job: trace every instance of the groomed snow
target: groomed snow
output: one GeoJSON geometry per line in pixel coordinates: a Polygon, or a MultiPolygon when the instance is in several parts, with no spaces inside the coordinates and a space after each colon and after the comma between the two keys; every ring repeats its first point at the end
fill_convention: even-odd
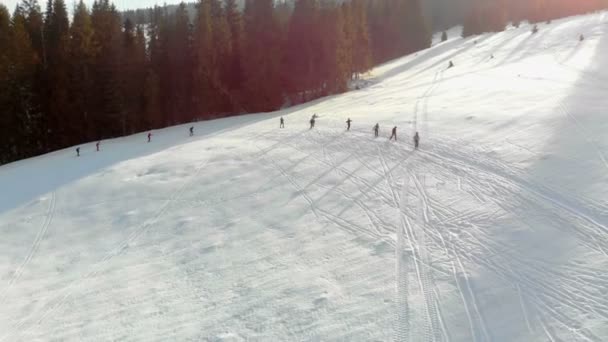
{"type": "Polygon", "coordinates": [[[274,113],[245,116],[195,124],[195,137],[188,138],[187,125],[156,131],[149,145],[144,134],[103,142],[98,153],[93,144],[81,145],[81,158],[70,149],[0,167],[0,341],[543,341],[608,341],[608,57],[608,13],[604,12],[541,24],[539,33],[530,35],[530,26],[464,39],[455,36],[424,51],[377,67],[368,77],[369,87],[274,113]],[[414,152],[410,140],[415,129],[421,132],[421,148],[414,152]],[[308,120],[313,113],[320,115],[315,130],[308,130],[308,120]],[[398,142],[387,141],[392,125],[398,126],[398,142]],[[379,121],[381,138],[374,139],[371,127],[379,121]],[[344,132],[347,116],[354,120],[351,132],[344,132]],[[286,119],[286,129],[277,129],[280,115],[286,119]],[[446,69],[450,59],[456,67],[446,69]]]}

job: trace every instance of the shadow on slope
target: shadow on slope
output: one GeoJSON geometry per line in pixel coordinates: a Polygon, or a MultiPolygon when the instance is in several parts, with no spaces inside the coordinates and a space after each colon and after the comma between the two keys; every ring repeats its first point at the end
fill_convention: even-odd
{"type": "Polygon", "coordinates": [[[477,262],[485,267],[481,268],[470,283],[474,291],[480,293],[482,307],[489,308],[480,318],[489,324],[491,337],[502,340],[531,339],[527,333],[562,340],[580,339],[604,340],[608,337],[600,327],[608,325],[608,300],[605,295],[608,279],[596,274],[608,266],[608,206],[600,186],[605,190],[608,171],[607,151],[608,137],[603,133],[608,126],[602,116],[608,105],[608,100],[585,80],[584,73],[600,71],[607,67],[605,57],[608,53],[608,33],[604,26],[593,57],[567,97],[558,101],[552,117],[546,119],[552,135],[544,146],[536,150],[535,162],[519,174],[499,171],[495,174],[511,181],[520,189],[497,199],[499,207],[508,209],[507,217],[487,222],[486,241],[477,262]],[[505,317],[503,306],[509,306],[511,302],[520,302],[523,317],[505,317]],[[583,157],[583,162],[574,162],[572,156],[583,157]],[[487,288],[482,284],[497,284],[496,288],[487,288]],[[496,306],[497,297],[504,303],[496,306]],[[517,323],[521,329],[512,329],[517,323]]]}
{"type": "Polygon", "coordinates": [[[52,192],[65,185],[78,180],[122,162],[151,155],[177,146],[194,142],[217,136],[264,121],[302,111],[328,98],[325,98],[278,111],[267,113],[252,114],[199,122],[171,127],[154,131],[151,142],[147,143],[147,132],[139,133],[131,136],[102,141],[100,147],[100,152],[95,152],[95,142],[80,144],[81,156],[76,158],[75,146],[36,157],[7,164],[0,167],[0,188],[2,192],[0,199],[0,214],[20,206],[33,200],[42,195],[52,192]],[[189,137],[188,128],[194,126],[195,137],[189,137]]]}

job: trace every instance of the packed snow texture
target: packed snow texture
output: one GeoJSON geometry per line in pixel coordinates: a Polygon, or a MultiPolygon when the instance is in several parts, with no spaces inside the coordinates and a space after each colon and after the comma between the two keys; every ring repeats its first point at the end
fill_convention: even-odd
{"type": "Polygon", "coordinates": [[[365,88],[277,112],[195,123],[195,137],[188,137],[188,125],[155,131],[149,144],[144,134],[103,142],[99,153],[92,144],[82,145],[80,158],[72,148],[0,167],[0,341],[470,341],[608,341],[608,63],[608,12],[539,24],[540,31],[533,36],[530,25],[465,39],[451,33],[448,41],[372,70],[365,88]],[[416,129],[421,135],[420,150],[413,150],[411,138],[416,129]],[[392,126],[398,126],[398,142],[387,141],[392,126]],[[318,113],[316,129],[308,130],[308,118],[318,113]],[[380,123],[380,138],[373,138],[372,125],[380,123]],[[352,130],[345,132],[346,118],[354,120],[352,130]],[[284,116],[287,128],[279,129],[279,116],[284,116]]]}

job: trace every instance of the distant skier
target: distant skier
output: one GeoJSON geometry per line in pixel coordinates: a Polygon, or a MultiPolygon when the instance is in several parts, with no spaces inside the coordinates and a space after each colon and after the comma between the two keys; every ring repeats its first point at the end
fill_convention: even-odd
{"type": "Polygon", "coordinates": [[[280,117],[280,128],[284,128],[285,127],[284,122],[284,118],[282,117],[280,117]]]}
{"type": "Polygon", "coordinates": [[[350,129],[352,120],[349,118],[348,118],[346,122],[347,124],[347,131],[351,130],[350,129]]]}
{"type": "Polygon", "coordinates": [[[393,139],[394,138],[396,142],[397,140],[397,126],[394,126],[392,130],[392,133],[389,139],[389,141],[393,139]]]}
{"type": "Polygon", "coordinates": [[[419,134],[420,133],[416,132],[413,138],[414,142],[415,149],[418,149],[419,145],[419,141],[420,139],[419,134]]]}
{"type": "Polygon", "coordinates": [[[454,67],[454,65],[452,61],[450,61],[449,64],[448,69],[454,67]]]}
{"type": "Polygon", "coordinates": [[[194,134],[194,128],[193,126],[189,128],[189,134],[191,138],[194,134]]]}
{"type": "Polygon", "coordinates": [[[313,116],[310,120],[310,129],[313,129],[315,125],[315,115],[313,115],[313,116]]]}
{"type": "Polygon", "coordinates": [[[378,137],[379,135],[379,124],[377,123],[373,128],[375,137],[378,137]]]}
{"type": "Polygon", "coordinates": [[[539,25],[534,25],[532,30],[531,33],[534,34],[535,34],[539,31],[538,26],[539,25]]]}
{"type": "Polygon", "coordinates": [[[80,149],[78,146],[76,149],[77,157],[81,156],[80,155],[80,149]]]}
{"type": "Polygon", "coordinates": [[[492,53],[490,59],[494,59],[494,55],[492,53]]]}
{"type": "Polygon", "coordinates": [[[583,41],[585,39],[582,33],[579,37],[579,41],[583,41]]]}
{"type": "Polygon", "coordinates": [[[151,141],[151,139],[152,133],[148,133],[147,137],[148,139],[148,143],[152,142],[151,141]]]}
{"type": "Polygon", "coordinates": [[[99,140],[96,144],[96,151],[99,152],[100,141],[99,140]]]}

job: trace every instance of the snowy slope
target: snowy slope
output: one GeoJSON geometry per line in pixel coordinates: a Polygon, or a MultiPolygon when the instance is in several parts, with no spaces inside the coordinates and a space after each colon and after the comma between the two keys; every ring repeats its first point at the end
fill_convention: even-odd
{"type": "Polygon", "coordinates": [[[102,152],[94,152],[94,145],[82,145],[82,157],[76,158],[72,149],[0,167],[0,341],[328,341],[608,341],[608,119],[608,12],[540,24],[540,33],[531,36],[529,26],[466,39],[455,37],[430,49],[378,67],[369,76],[369,87],[275,113],[254,115],[195,124],[195,137],[187,138],[187,125],[156,131],[149,145],[144,134],[102,143],[102,152]],[[413,152],[410,139],[415,129],[421,132],[421,149],[413,152]],[[392,125],[399,126],[399,142],[387,142],[392,125]],[[317,128],[308,131],[308,118],[318,112],[317,128]],[[371,126],[381,124],[381,137],[374,140],[371,126]],[[287,128],[278,130],[278,116],[285,116],[287,128]],[[345,118],[353,118],[353,130],[345,132],[345,118]],[[451,59],[456,67],[445,70],[451,59]]]}

